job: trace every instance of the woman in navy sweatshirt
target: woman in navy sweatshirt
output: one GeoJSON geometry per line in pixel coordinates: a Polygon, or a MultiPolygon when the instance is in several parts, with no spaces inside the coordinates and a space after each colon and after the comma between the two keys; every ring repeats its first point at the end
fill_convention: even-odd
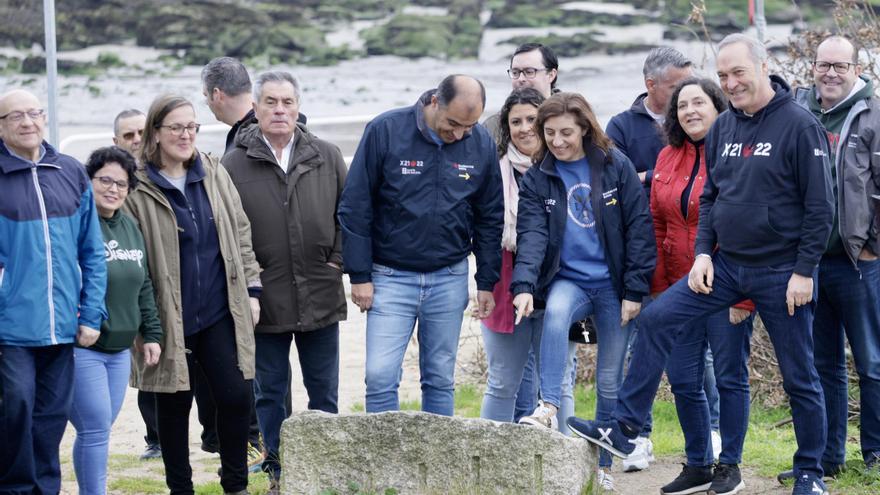
{"type": "MultiPolygon", "coordinates": [[[[589,104],[580,94],[560,93],[550,97],[539,109],[536,127],[542,142],[541,159],[526,174],[521,184],[517,234],[517,257],[511,287],[518,319],[529,316],[533,311],[535,299],[546,301],[539,365],[541,401],[533,414],[522,419],[523,423],[557,429],[556,413],[560,405],[561,388],[565,369],[569,329],[572,323],[592,314],[598,331],[597,384],[597,418],[610,417],[623,375],[624,360],[629,334],[625,325],[638,314],[643,296],[648,295],[656,254],[648,205],[633,167],[627,158],[616,149],[601,129],[589,104]]],[[[610,457],[604,454],[600,460],[599,482],[607,486],[612,482],[605,469],[611,466],[610,457]]]]}

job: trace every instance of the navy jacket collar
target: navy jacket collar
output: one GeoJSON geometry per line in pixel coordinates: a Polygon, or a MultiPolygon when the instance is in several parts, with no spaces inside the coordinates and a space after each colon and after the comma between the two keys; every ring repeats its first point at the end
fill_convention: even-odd
{"type": "Polygon", "coordinates": [[[6,146],[4,142],[0,139],[0,168],[5,173],[9,173],[26,169],[31,168],[35,163],[39,166],[55,166],[58,156],[54,148],[45,141],[41,142],[41,155],[37,162],[32,162],[16,154],[6,146]]]}
{"type": "MultiPolygon", "coordinates": [[[[585,152],[585,156],[589,165],[592,167],[598,165],[604,165],[610,155],[604,151],[593,143],[592,141],[585,137],[583,141],[583,145],[585,152]]],[[[548,150],[546,150],[543,157],[538,164],[539,169],[549,175],[557,177],[559,176],[556,166],[556,157],[548,150]]]]}
{"type": "MultiPolygon", "coordinates": [[[[186,181],[186,185],[203,180],[205,176],[205,171],[199,153],[196,153],[193,162],[187,170],[186,181]]],[[[166,179],[161,175],[153,163],[148,162],[146,167],[147,177],[158,186],[163,189],[177,189],[166,179]]]]}

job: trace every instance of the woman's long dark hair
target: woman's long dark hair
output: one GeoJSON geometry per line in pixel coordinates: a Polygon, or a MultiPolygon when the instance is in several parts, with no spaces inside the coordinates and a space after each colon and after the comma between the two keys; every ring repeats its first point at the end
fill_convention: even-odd
{"type": "Polygon", "coordinates": [[[710,99],[713,105],[719,114],[725,110],[727,106],[727,102],[721,89],[714,81],[706,78],[702,78],[690,77],[680,82],[675,88],[672,94],[666,113],[666,118],[664,124],[664,133],[668,144],[674,147],[681,147],[687,138],[687,134],[682,127],[678,119],[678,104],[680,92],[685,86],[692,85],[696,85],[700,87],[710,99]]]}
{"type": "Polygon", "coordinates": [[[500,113],[500,128],[501,132],[500,139],[498,143],[498,156],[500,157],[506,154],[511,139],[509,121],[508,123],[509,114],[513,106],[519,104],[531,105],[538,109],[545,100],[544,96],[539,92],[532,88],[520,88],[512,91],[502,106],[500,113]]]}

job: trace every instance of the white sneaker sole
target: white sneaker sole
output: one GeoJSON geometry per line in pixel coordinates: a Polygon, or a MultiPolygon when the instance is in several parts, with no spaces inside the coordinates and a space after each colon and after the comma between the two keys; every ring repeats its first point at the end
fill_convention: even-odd
{"type": "Polygon", "coordinates": [[[688,488],[680,491],[672,492],[666,492],[661,489],[661,495],[689,495],[694,493],[698,493],[707,491],[711,485],[711,482],[709,482],[704,484],[688,488]]]}
{"type": "Polygon", "coordinates": [[[644,458],[637,460],[631,461],[627,461],[628,455],[624,460],[622,464],[624,472],[636,472],[644,470],[649,467],[649,458],[644,458]]]}
{"type": "Polygon", "coordinates": [[[732,495],[737,493],[745,488],[745,483],[741,480],[739,484],[733,489],[725,492],[721,492],[710,490],[707,495],[732,495]]]}
{"type": "Polygon", "coordinates": [[[611,453],[611,454],[621,458],[625,458],[629,455],[622,452],[615,448],[611,445],[600,441],[585,435],[575,429],[571,429],[571,432],[580,437],[606,450],[611,453]]]}

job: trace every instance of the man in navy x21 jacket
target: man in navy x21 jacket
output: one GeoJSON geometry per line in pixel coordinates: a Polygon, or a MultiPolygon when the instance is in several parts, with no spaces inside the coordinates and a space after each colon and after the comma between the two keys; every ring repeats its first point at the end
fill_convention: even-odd
{"type": "Polygon", "coordinates": [[[448,76],[436,89],[425,93],[413,107],[392,110],[377,117],[367,126],[349,171],[337,211],[342,231],[344,269],[352,282],[352,301],[368,313],[366,353],[366,411],[375,412],[399,409],[398,389],[404,352],[418,320],[423,411],[449,415],[453,413],[454,367],[463,312],[468,303],[467,258],[471,251],[476,255],[477,317],[488,317],[494,306],[492,290],[500,275],[503,198],[495,143],[486,130],[477,123],[485,105],[485,90],[480,82],[467,76],[448,76]]]}

